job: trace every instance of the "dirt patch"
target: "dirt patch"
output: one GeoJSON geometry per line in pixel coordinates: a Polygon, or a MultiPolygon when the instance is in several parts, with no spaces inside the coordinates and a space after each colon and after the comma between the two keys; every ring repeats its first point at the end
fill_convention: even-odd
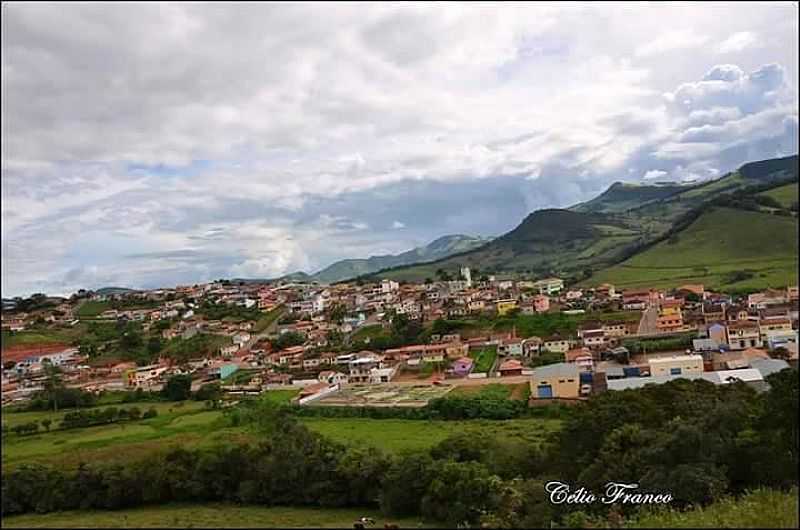
{"type": "Polygon", "coordinates": [[[43,355],[57,353],[70,348],[69,344],[61,343],[44,343],[40,344],[31,344],[17,345],[2,349],[2,362],[9,362],[7,361],[19,362],[32,355],[43,355]]]}

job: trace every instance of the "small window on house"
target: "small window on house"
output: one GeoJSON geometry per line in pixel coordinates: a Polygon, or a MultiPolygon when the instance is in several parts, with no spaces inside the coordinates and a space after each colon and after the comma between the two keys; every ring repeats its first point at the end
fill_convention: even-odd
{"type": "Polygon", "coordinates": [[[561,380],[560,378],[559,383],[563,383],[566,381],[562,379],[561,380]]]}
{"type": "Polygon", "coordinates": [[[671,368],[670,371],[670,375],[680,375],[681,373],[681,368],[671,368]]]}

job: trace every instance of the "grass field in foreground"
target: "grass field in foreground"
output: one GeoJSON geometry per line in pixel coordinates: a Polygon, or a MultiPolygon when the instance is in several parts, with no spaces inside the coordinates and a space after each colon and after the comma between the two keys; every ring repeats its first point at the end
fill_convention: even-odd
{"type": "Polygon", "coordinates": [[[583,283],[593,285],[608,282],[620,287],[635,287],[639,286],[668,287],[688,283],[702,283],[714,289],[759,289],[767,287],[783,287],[797,283],[798,246],[797,239],[798,220],[794,218],[725,208],[718,208],[700,217],[672,241],[664,241],[620,264],[599,272],[583,283]],[[735,282],[731,275],[738,271],[748,271],[752,277],[735,282]]]}
{"type": "Polygon", "coordinates": [[[435,445],[450,435],[458,433],[484,433],[507,439],[523,439],[542,442],[546,436],[560,427],[560,421],[551,419],[525,419],[498,421],[483,420],[453,421],[396,420],[360,418],[303,418],[303,422],[311,429],[337,441],[352,445],[372,446],[391,452],[396,452],[408,449],[426,449],[435,445]]]}
{"type": "MultiPolygon", "coordinates": [[[[253,434],[246,426],[230,427],[220,410],[205,410],[202,403],[186,402],[182,407],[172,403],[148,403],[128,404],[124,407],[137,406],[143,410],[154,404],[159,411],[157,418],[68,430],[57,430],[29,436],[10,434],[3,439],[2,469],[25,463],[40,463],[71,467],[81,462],[105,462],[126,461],[175,446],[191,448],[230,442],[253,440],[253,434]]],[[[483,432],[501,437],[541,440],[549,433],[559,428],[560,421],[545,419],[525,419],[502,421],[474,420],[470,421],[383,420],[364,418],[321,418],[307,417],[300,420],[310,428],[341,443],[377,447],[392,453],[406,449],[424,449],[432,446],[451,434],[459,432],[483,432]]],[[[4,414],[4,420],[16,423],[39,420],[50,415],[45,412],[4,414]]],[[[296,390],[266,392],[264,398],[280,403],[289,400],[296,390]]]]}
{"type": "Polygon", "coordinates": [[[430,528],[434,526],[423,524],[420,518],[387,518],[374,509],[330,509],[275,507],[245,506],[216,503],[201,504],[175,504],[114,511],[73,511],[39,515],[35,514],[3,517],[3,528],[156,528],[160,527],[175,528],[294,528],[312,527],[321,528],[352,528],[353,522],[362,516],[374,518],[376,524],[374,528],[383,528],[384,523],[393,523],[402,528],[430,528]]]}
{"type": "Polygon", "coordinates": [[[669,510],[644,515],[625,526],[632,528],[798,528],[798,492],[796,488],[788,493],[771,490],[758,490],[737,498],[724,499],[709,506],[684,512],[669,510]]]}

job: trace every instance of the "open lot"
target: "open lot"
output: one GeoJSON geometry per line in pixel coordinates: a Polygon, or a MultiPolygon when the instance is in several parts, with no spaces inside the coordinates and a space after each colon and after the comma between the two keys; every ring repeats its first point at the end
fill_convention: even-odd
{"type": "Polygon", "coordinates": [[[352,384],[344,387],[339,392],[312,402],[315,406],[395,406],[418,407],[426,405],[429,400],[443,396],[453,388],[449,386],[437,386],[425,384],[416,385],[384,384],[377,385],[357,384],[352,384]]]}

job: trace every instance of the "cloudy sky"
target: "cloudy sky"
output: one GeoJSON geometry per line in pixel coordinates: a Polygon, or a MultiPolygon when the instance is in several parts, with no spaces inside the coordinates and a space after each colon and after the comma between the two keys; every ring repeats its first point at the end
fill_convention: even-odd
{"type": "Polygon", "coordinates": [[[110,285],[148,288],[228,277],[269,277],[296,270],[315,271],[340,258],[403,251],[446,234],[500,235],[537,208],[567,206],[592,197],[614,181],[681,180],[716,177],[746,161],[796,153],[798,138],[798,2],[760,4],[438,4],[113,4],[7,3],[2,4],[2,294],[9,297],[40,291],[57,294],[110,285]]]}

